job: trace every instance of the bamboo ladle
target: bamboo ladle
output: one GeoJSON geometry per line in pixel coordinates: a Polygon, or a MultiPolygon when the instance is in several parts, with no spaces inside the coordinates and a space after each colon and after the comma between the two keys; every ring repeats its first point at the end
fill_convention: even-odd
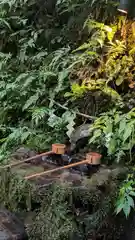
{"type": "Polygon", "coordinates": [[[4,166],[0,166],[0,169],[4,169],[14,167],[20,165],[29,161],[31,161],[37,158],[38,158],[49,155],[54,154],[64,154],[65,152],[65,148],[67,147],[63,144],[52,144],[52,151],[50,151],[40,154],[34,156],[26,159],[22,161],[16,163],[12,163],[4,166]]]}
{"type": "Polygon", "coordinates": [[[40,172],[42,173],[37,173],[32,175],[26,176],[25,179],[28,180],[33,178],[42,176],[46,175],[62,170],[71,168],[77,166],[85,164],[94,165],[99,165],[100,163],[101,155],[97,153],[88,153],[86,156],[86,160],[83,160],[79,162],[75,163],[60,167],[46,171],[40,172]]]}

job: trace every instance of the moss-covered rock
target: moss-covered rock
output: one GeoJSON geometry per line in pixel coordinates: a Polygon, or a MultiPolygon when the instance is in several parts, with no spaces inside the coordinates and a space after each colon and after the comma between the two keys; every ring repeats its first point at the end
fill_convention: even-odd
{"type": "Polygon", "coordinates": [[[28,217],[28,212],[33,213],[29,224],[26,223],[27,231],[30,239],[35,240],[45,240],[74,239],[76,237],[82,239],[104,239],[119,239],[122,233],[124,233],[125,225],[127,222],[123,215],[115,216],[114,211],[114,205],[118,187],[125,174],[127,169],[115,167],[111,168],[106,167],[102,167],[89,178],[85,176],[82,176],[76,173],[67,172],[61,173],[56,181],[47,186],[43,185],[42,187],[29,182],[25,181],[9,171],[1,173],[0,182],[0,186],[2,195],[0,199],[8,209],[12,209],[16,212],[22,213],[26,212],[28,217]]]}

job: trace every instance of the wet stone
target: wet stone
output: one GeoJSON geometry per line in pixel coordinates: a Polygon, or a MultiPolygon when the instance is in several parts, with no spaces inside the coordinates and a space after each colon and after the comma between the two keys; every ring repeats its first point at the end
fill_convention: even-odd
{"type": "Polygon", "coordinates": [[[23,223],[13,214],[12,213],[5,209],[0,209],[0,240],[15,240],[13,239],[20,240],[26,240],[28,239],[25,230],[23,223]]]}

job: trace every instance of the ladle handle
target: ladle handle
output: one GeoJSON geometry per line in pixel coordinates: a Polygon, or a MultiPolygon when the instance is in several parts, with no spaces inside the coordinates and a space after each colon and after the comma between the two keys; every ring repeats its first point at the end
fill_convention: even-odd
{"type": "Polygon", "coordinates": [[[26,179],[29,180],[27,179],[32,179],[32,178],[41,176],[56,172],[57,171],[66,169],[80,165],[85,164],[89,162],[88,160],[84,160],[76,163],[71,164],[61,167],[60,167],[46,171],[39,173],[27,176],[24,178],[26,179]]]}
{"type": "Polygon", "coordinates": [[[2,169],[14,167],[22,164],[35,159],[38,158],[48,155],[53,154],[53,153],[54,152],[50,151],[48,152],[47,152],[33,156],[34,157],[31,157],[19,162],[19,161],[16,163],[9,164],[4,166],[0,166],[0,169],[2,169]]]}

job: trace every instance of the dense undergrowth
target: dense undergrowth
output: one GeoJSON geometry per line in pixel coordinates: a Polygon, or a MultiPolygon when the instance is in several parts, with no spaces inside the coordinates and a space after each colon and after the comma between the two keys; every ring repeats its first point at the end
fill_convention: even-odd
{"type": "Polygon", "coordinates": [[[117,219],[112,210],[117,192],[117,184],[119,181],[115,174],[111,175],[111,179],[109,181],[107,171],[103,173],[106,175],[106,181],[102,174],[98,176],[98,173],[92,180],[88,179],[83,181],[80,186],[76,187],[64,181],[58,182],[47,187],[39,189],[33,185],[21,179],[15,174],[14,174],[9,170],[2,170],[0,176],[0,187],[1,191],[0,200],[0,204],[18,215],[23,221],[28,212],[31,217],[26,225],[27,231],[29,238],[34,240],[41,239],[53,239],[57,240],[62,239],[86,239],[98,237],[102,239],[103,235],[107,239],[114,239],[111,237],[115,236],[118,240],[123,230],[125,222],[125,218],[121,217],[117,219]],[[103,185],[103,189],[98,188],[98,182],[103,185]],[[97,175],[100,179],[96,183],[97,175]],[[33,210],[34,214],[32,216],[31,214],[33,210]],[[111,194],[107,194],[111,191],[111,194]]]}
{"type": "MultiPolygon", "coordinates": [[[[1,29],[0,56],[1,62],[0,66],[1,70],[0,76],[1,80],[0,99],[1,117],[0,121],[1,127],[1,158],[16,145],[24,143],[40,151],[46,149],[53,141],[64,141],[66,134],[69,136],[78,120],[75,113],[79,111],[79,104],[76,103],[83,93],[94,89],[98,89],[104,92],[108,91],[117,96],[116,92],[104,85],[105,81],[98,81],[96,88],[95,88],[93,80],[89,81],[91,76],[88,72],[93,72],[94,79],[94,73],[93,69],[100,68],[99,64],[103,56],[102,51],[105,46],[109,47],[110,42],[109,34],[110,28],[105,25],[89,20],[102,17],[102,11],[107,11],[111,4],[105,4],[101,11],[94,10],[93,15],[88,18],[90,12],[84,11],[84,6],[90,5],[91,12],[95,7],[96,2],[85,2],[77,1],[74,4],[67,1],[61,2],[53,1],[44,3],[35,1],[5,1],[1,1],[0,10],[1,17],[0,19],[1,29]],[[74,41],[75,34],[78,41],[74,41]],[[72,27],[75,32],[71,32],[72,27]],[[79,12],[81,15],[78,19],[79,12]],[[79,47],[82,42],[84,44],[79,47]],[[44,8],[41,7],[43,3],[44,8]],[[85,26],[83,30],[84,22],[85,26]]],[[[118,53],[124,51],[124,43],[122,43],[118,53]]],[[[110,44],[110,54],[116,47],[110,44]]],[[[95,99],[95,93],[91,93],[91,97],[95,99]]],[[[112,52],[112,62],[115,57],[112,52]]],[[[107,21],[105,14],[103,21],[107,21]]],[[[113,38],[114,30],[110,36],[113,38]]],[[[81,108],[82,113],[86,113],[81,108]]],[[[98,115],[98,111],[93,114],[98,115]]],[[[113,13],[110,17],[112,20],[113,13]]]]}
{"type": "MultiPolygon", "coordinates": [[[[87,0],[83,1],[79,0],[57,0],[45,1],[41,0],[37,1],[33,0],[0,0],[0,113],[0,159],[1,163],[8,159],[14,148],[23,144],[40,152],[50,148],[51,143],[56,142],[64,142],[69,138],[71,133],[75,127],[85,122],[92,123],[90,143],[94,143],[98,149],[106,148],[107,163],[121,163],[127,166],[134,166],[134,153],[135,135],[134,131],[135,123],[135,96],[134,92],[135,78],[135,22],[124,16],[119,16],[117,9],[117,1],[97,1],[87,0]]],[[[132,173],[123,184],[119,196],[116,209],[117,213],[123,209],[127,217],[134,206],[133,198],[135,194],[133,175],[132,173]]],[[[71,224],[67,222],[65,228],[70,230],[71,224]]],[[[13,210],[13,206],[7,206],[13,210]]],[[[20,181],[21,186],[24,183],[20,181]]]]}

